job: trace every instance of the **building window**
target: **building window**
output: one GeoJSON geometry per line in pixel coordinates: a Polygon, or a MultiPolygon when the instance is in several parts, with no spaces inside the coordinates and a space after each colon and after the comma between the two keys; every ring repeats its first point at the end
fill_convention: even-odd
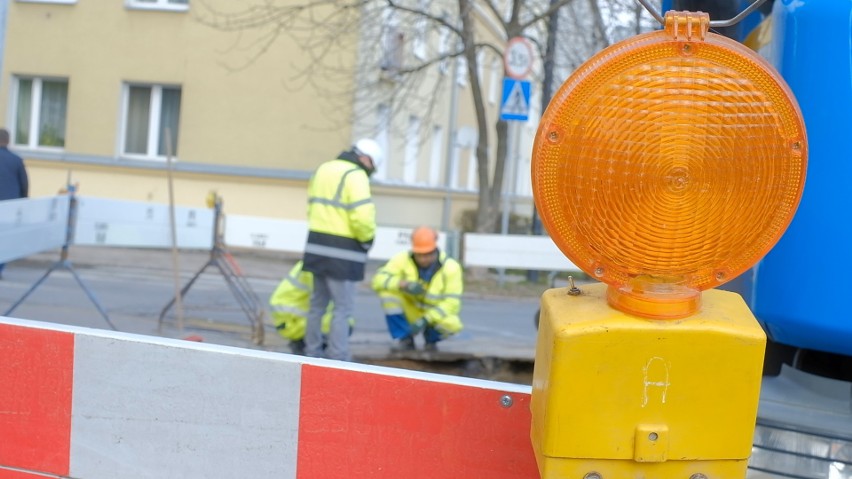
{"type": "Polygon", "coordinates": [[[442,184],[441,172],[442,160],[444,157],[443,131],[441,125],[434,125],[432,136],[431,157],[429,168],[429,186],[441,186],[442,184]]]}
{"type": "Polygon", "coordinates": [[[446,75],[449,70],[449,54],[451,53],[449,48],[450,44],[450,31],[445,28],[440,29],[439,44],[439,54],[441,58],[439,65],[439,72],[446,75]]]}
{"type": "Polygon", "coordinates": [[[400,27],[400,21],[394,10],[387,8],[382,11],[382,17],[383,17],[381,34],[380,53],[380,67],[383,72],[391,77],[395,77],[398,73],[402,66],[404,51],[405,36],[400,27]]]}
{"type": "Polygon", "coordinates": [[[188,9],[189,0],[126,0],[126,5],[130,8],[148,9],[169,10],[177,10],[184,11],[188,9]]]}
{"type": "Polygon", "coordinates": [[[14,121],[12,136],[14,145],[32,148],[46,147],[51,148],[64,148],[65,144],[68,88],[68,79],[29,78],[19,77],[15,79],[15,98],[14,121]]]}
{"type": "Polygon", "coordinates": [[[384,33],[381,66],[381,70],[392,73],[396,73],[402,68],[404,41],[404,33],[398,30],[397,26],[389,26],[384,33]]]}
{"type": "Polygon", "coordinates": [[[376,165],[376,171],[373,177],[378,180],[385,180],[390,177],[390,173],[391,161],[393,157],[390,147],[390,141],[392,112],[389,106],[385,104],[379,104],[376,111],[377,117],[377,132],[374,137],[375,141],[379,144],[384,152],[384,157],[383,164],[376,165]]]}
{"type": "Polygon", "coordinates": [[[420,119],[412,114],[409,118],[409,123],[406,135],[405,156],[403,171],[403,181],[409,184],[414,184],[417,180],[419,167],[420,127],[420,119]]]}
{"type": "Polygon", "coordinates": [[[428,13],[430,0],[418,0],[418,10],[424,14],[415,17],[414,38],[413,37],[412,51],[413,55],[418,59],[422,61],[426,59],[427,51],[428,22],[425,15],[428,13]]]}
{"type": "Polygon", "coordinates": [[[131,156],[156,157],[165,157],[167,153],[166,132],[170,133],[172,149],[171,154],[176,156],[179,133],[181,91],[180,87],[154,85],[126,85],[124,91],[123,108],[124,116],[122,147],[122,153],[131,156]]]}

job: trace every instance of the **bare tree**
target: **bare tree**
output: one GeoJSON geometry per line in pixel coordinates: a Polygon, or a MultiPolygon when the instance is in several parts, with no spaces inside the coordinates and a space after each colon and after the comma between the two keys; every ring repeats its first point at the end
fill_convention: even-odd
{"type": "MultiPolygon", "coordinates": [[[[199,20],[214,28],[244,34],[236,48],[245,48],[247,64],[264,54],[271,44],[284,35],[294,42],[309,59],[297,68],[288,80],[295,87],[309,86],[329,102],[330,114],[344,101],[355,99],[352,117],[329,114],[330,118],[343,122],[354,122],[374,114],[377,102],[390,106],[389,116],[416,109],[425,119],[434,112],[436,97],[455,79],[447,74],[449,61],[457,61],[463,65],[475,117],[477,140],[475,151],[479,191],[476,230],[482,232],[494,232],[498,224],[500,199],[508,154],[507,121],[498,120],[494,126],[487,110],[481,75],[483,61],[493,65],[500,59],[507,39],[520,36],[530,39],[544,54],[547,35],[546,21],[556,12],[579,1],[573,0],[448,0],[256,0],[246,8],[246,2],[227,2],[218,8],[213,4],[218,0],[197,0],[195,12],[199,20]],[[352,45],[359,43],[360,56],[353,60],[352,45]]],[[[581,32],[594,29],[595,35],[578,35],[582,39],[593,38],[587,52],[608,44],[609,34],[602,10],[616,17],[621,9],[612,6],[634,0],[586,0],[592,12],[565,24],[581,32]],[[607,8],[601,9],[597,2],[606,2],[607,8]]],[[[568,61],[567,69],[573,70],[580,62],[568,61]]],[[[387,122],[392,125],[405,122],[387,122]]]]}

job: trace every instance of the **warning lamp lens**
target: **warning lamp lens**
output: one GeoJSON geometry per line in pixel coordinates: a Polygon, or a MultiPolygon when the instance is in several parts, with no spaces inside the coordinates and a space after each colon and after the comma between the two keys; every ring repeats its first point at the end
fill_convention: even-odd
{"type": "Polygon", "coordinates": [[[561,87],[543,116],[535,141],[532,160],[533,192],[543,223],[561,251],[588,274],[610,285],[609,301],[614,307],[643,316],[664,318],[685,317],[697,309],[701,290],[724,284],[752,266],[776,243],[794,216],[803,189],[807,158],[805,128],[797,103],[785,83],[769,64],[739,43],[708,32],[706,14],[668,12],[666,30],[638,36],[605,49],[579,68],[561,87]]]}

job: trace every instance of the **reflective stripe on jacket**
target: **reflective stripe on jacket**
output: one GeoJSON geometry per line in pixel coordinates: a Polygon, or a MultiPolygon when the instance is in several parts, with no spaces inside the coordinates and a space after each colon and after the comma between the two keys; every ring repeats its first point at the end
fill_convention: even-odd
{"type": "Polygon", "coordinates": [[[339,158],[322,164],[312,176],[308,189],[308,224],[309,230],[304,259],[306,271],[342,280],[361,281],[364,277],[364,268],[369,250],[375,234],[375,207],[372,201],[368,175],[354,153],[344,151],[339,158]]]}
{"type": "Polygon", "coordinates": [[[404,314],[410,324],[424,316],[430,326],[438,330],[444,337],[459,332],[463,327],[460,317],[461,301],[463,290],[463,273],[461,265],[441,251],[438,259],[439,267],[429,282],[420,280],[417,265],[410,252],[402,252],[395,255],[375,273],[372,279],[372,287],[381,298],[385,314],[404,314]],[[400,283],[403,279],[409,282],[420,281],[425,287],[425,294],[415,296],[400,290],[400,283]]]}

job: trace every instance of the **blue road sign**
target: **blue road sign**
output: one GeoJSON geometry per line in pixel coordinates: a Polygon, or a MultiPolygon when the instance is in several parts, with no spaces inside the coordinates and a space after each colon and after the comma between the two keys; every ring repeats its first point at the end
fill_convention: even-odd
{"type": "Polygon", "coordinates": [[[527,121],[529,117],[531,85],[530,81],[520,80],[504,77],[503,82],[503,87],[501,104],[500,109],[500,119],[504,120],[527,121]]]}

